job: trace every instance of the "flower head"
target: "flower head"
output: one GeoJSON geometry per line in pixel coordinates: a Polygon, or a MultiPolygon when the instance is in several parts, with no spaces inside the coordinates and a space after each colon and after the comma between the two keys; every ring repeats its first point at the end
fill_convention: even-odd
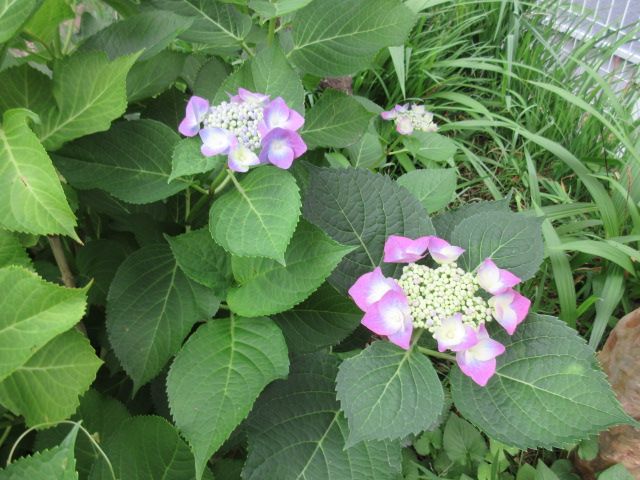
{"type": "Polygon", "coordinates": [[[406,297],[401,291],[390,290],[367,310],[362,320],[363,325],[378,335],[384,335],[388,337],[391,342],[405,349],[409,349],[413,326],[412,320],[406,297]]]}
{"type": "Polygon", "coordinates": [[[410,135],[415,130],[426,132],[435,132],[438,128],[436,123],[433,120],[433,114],[427,111],[423,105],[413,104],[407,104],[403,105],[396,105],[392,110],[381,112],[381,117],[385,120],[394,120],[397,132],[403,135],[410,135]]]}
{"type": "Polygon", "coordinates": [[[429,241],[429,252],[435,261],[440,264],[444,264],[454,262],[466,251],[460,247],[451,245],[446,241],[438,237],[432,236],[429,241]]]}
{"type": "Polygon", "coordinates": [[[505,349],[504,345],[490,338],[484,324],[477,329],[477,342],[469,348],[464,350],[458,351],[456,355],[456,360],[462,372],[469,377],[480,386],[485,386],[490,378],[494,375],[496,368],[496,357],[504,353],[505,349]]]}
{"type": "Polygon", "coordinates": [[[384,247],[384,257],[383,261],[389,263],[413,263],[423,258],[426,254],[430,237],[420,237],[414,240],[401,236],[392,235],[388,237],[384,247]]]}
{"type": "Polygon", "coordinates": [[[209,101],[197,96],[193,96],[187,104],[185,117],[181,122],[178,129],[181,134],[188,137],[192,137],[198,134],[200,130],[201,124],[205,117],[209,108],[209,101]]]}
{"type": "Polygon", "coordinates": [[[294,131],[281,128],[274,128],[263,138],[262,143],[263,147],[259,158],[262,163],[270,163],[284,169],[288,169],[292,164],[293,160],[299,157],[305,153],[308,148],[298,133],[294,131]]]}
{"type": "Polygon", "coordinates": [[[487,258],[480,265],[477,272],[478,281],[481,287],[488,292],[495,295],[502,293],[521,282],[521,279],[507,270],[498,268],[497,266],[491,259],[487,258]]]}
{"type": "Polygon", "coordinates": [[[518,326],[526,317],[529,311],[531,301],[513,289],[508,290],[490,298],[488,302],[493,310],[492,314],[498,323],[503,326],[509,335],[513,334],[518,326]]]}

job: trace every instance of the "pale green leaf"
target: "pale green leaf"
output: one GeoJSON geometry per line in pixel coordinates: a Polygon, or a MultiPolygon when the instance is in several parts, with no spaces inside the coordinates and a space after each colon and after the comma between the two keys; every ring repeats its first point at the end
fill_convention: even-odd
{"type": "Polygon", "coordinates": [[[0,130],[0,204],[5,205],[0,214],[0,226],[9,230],[40,234],[64,234],[77,239],[75,231],[76,219],[68,204],[58,177],[49,157],[43,147],[27,124],[30,112],[20,109],[5,111],[3,118],[3,124],[0,130]]]}
{"type": "Polygon", "coordinates": [[[197,321],[207,319],[216,312],[219,302],[206,288],[190,280],[179,268],[168,245],[164,244],[155,244],[144,247],[130,255],[120,266],[111,284],[107,300],[107,330],[112,347],[125,370],[134,381],[135,390],[157,375],[172,355],[178,351],[184,339],[197,321]]]}
{"type": "Polygon", "coordinates": [[[337,362],[335,358],[325,354],[313,354],[295,359],[287,379],[276,381],[267,388],[256,404],[248,421],[248,454],[243,473],[243,480],[277,479],[282,480],[344,480],[348,479],[393,480],[399,478],[401,467],[401,446],[397,442],[364,441],[350,448],[345,445],[349,430],[335,395],[335,378],[337,371],[337,362]]]}
{"type": "Polygon", "coordinates": [[[456,144],[449,138],[434,132],[424,132],[416,131],[411,135],[403,136],[403,144],[411,153],[428,166],[429,166],[429,161],[444,162],[453,157],[457,149],[456,144]]]}
{"type": "Polygon", "coordinates": [[[39,4],[38,0],[0,0],[0,43],[4,43],[12,38],[14,34],[18,32],[24,23],[39,4]]]}
{"type": "Polygon", "coordinates": [[[377,131],[371,125],[369,128],[356,143],[349,146],[347,150],[351,164],[357,168],[370,168],[379,167],[384,160],[385,156],[377,131]]]}
{"type": "Polygon", "coordinates": [[[162,92],[171,86],[181,74],[186,57],[184,54],[170,51],[163,51],[146,61],[136,63],[129,72],[126,82],[127,90],[127,99],[131,102],[154,96],[162,92]]]}
{"type": "Polygon", "coordinates": [[[301,221],[286,251],[283,265],[271,259],[232,257],[233,274],[240,285],[229,291],[227,302],[232,311],[247,317],[272,314],[282,312],[303,301],[321,285],[345,255],[355,248],[341,245],[330,238],[319,229],[305,221],[301,221]]]}
{"type": "Polygon", "coordinates": [[[21,267],[7,267],[0,270],[0,289],[3,293],[0,297],[0,380],[4,379],[28,360],[41,348],[55,337],[74,326],[83,316],[86,304],[86,290],[70,289],[46,282],[37,275],[21,267]]]}
{"type": "Polygon", "coordinates": [[[172,156],[172,160],[171,173],[168,180],[170,182],[177,178],[189,176],[210,171],[215,169],[224,167],[226,162],[225,156],[221,155],[210,157],[204,156],[201,152],[202,140],[198,137],[194,138],[188,138],[182,139],[175,145],[172,156]]]}
{"type": "Polygon", "coordinates": [[[116,123],[108,131],[83,138],[67,145],[54,155],[54,162],[70,184],[79,189],[101,189],[126,202],[138,204],[154,202],[168,197],[188,187],[189,183],[181,178],[169,183],[172,166],[172,153],[179,140],[178,134],[164,124],[153,120],[144,119],[133,121],[124,121],[116,123]]]}
{"type": "Polygon", "coordinates": [[[469,465],[473,462],[478,462],[483,460],[488,450],[487,446],[479,431],[465,420],[452,413],[446,423],[443,435],[443,448],[448,458],[461,465],[469,465]]]}
{"type": "Polygon", "coordinates": [[[266,385],[276,379],[287,375],[289,362],[285,343],[279,328],[268,318],[231,318],[212,321],[200,327],[177,355],[167,378],[167,389],[171,411],[176,424],[191,446],[196,460],[196,478],[200,478],[207,461],[218,449],[234,429],[248,414],[255,400],[266,385]]]}
{"type": "Polygon", "coordinates": [[[531,314],[511,337],[500,327],[490,329],[491,336],[506,346],[506,352],[497,358],[497,371],[485,387],[480,387],[456,368],[451,375],[452,395],[456,406],[460,413],[494,439],[522,449],[537,448],[567,447],[613,425],[632,422],[622,409],[604,375],[597,365],[594,352],[575,331],[556,318],[531,314]]]}
{"type": "Polygon", "coordinates": [[[270,19],[276,17],[286,15],[302,8],[309,4],[313,0],[249,0],[249,7],[266,19],[270,19]]]}
{"type": "Polygon", "coordinates": [[[403,44],[415,20],[415,15],[398,0],[342,0],[338,12],[334,0],[315,0],[309,5],[296,13],[293,23],[293,46],[288,55],[295,65],[303,71],[321,77],[347,75],[352,74],[367,67],[378,50],[390,46],[403,44]]]}
{"type": "Polygon", "coordinates": [[[455,192],[457,176],[455,169],[422,169],[406,173],[398,178],[397,182],[411,192],[420,202],[428,213],[433,213],[447,206],[453,198],[455,192]]]}
{"type": "Polygon", "coordinates": [[[262,166],[251,171],[237,184],[236,188],[224,194],[213,203],[210,212],[209,228],[214,240],[226,250],[237,256],[262,256],[284,262],[284,255],[297,223],[300,212],[300,193],[294,177],[288,172],[272,166],[262,166]]]}
{"type": "Polygon", "coordinates": [[[444,402],[444,395],[439,378],[429,359],[415,349],[403,350],[387,341],[379,341],[370,345],[358,355],[345,360],[341,365],[337,377],[337,396],[349,424],[349,434],[347,446],[354,445],[364,440],[400,439],[427,429],[436,422],[443,408],[444,402]]]}
{"type": "Polygon", "coordinates": [[[0,383],[0,403],[17,415],[22,415],[25,419],[25,423],[30,427],[45,423],[52,423],[64,420],[75,412],[79,404],[79,397],[86,392],[95,378],[98,369],[103,362],[97,357],[93,348],[86,337],[77,330],[73,329],[56,337],[39,350],[23,365],[19,367],[8,377],[0,383]]]}
{"type": "Polygon", "coordinates": [[[15,234],[4,230],[0,230],[0,268],[11,265],[18,265],[27,268],[32,268],[32,262],[25,249],[15,234]]]}
{"type": "Polygon", "coordinates": [[[70,6],[68,0],[45,0],[35,13],[24,26],[24,31],[30,36],[34,38],[44,45],[49,45],[53,42],[60,36],[60,23],[66,20],[75,18],[75,14],[73,10],[70,6]]]}

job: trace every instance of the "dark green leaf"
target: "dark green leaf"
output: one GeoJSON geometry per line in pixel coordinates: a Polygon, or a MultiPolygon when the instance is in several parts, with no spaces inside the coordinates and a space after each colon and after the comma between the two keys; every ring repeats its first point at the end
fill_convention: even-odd
{"type": "Polygon", "coordinates": [[[171,86],[181,73],[186,58],[184,54],[168,51],[164,51],[146,61],[137,63],[132,67],[127,78],[127,99],[132,102],[157,95],[171,86]]]}
{"type": "Polygon", "coordinates": [[[496,201],[484,201],[466,204],[455,210],[444,213],[434,217],[432,220],[438,235],[443,238],[449,240],[453,230],[461,221],[478,213],[493,212],[510,212],[508,198],[496,201]]]}
{"type": "Polygon", "coordinates": [[[409,172],[398,178],[397,182],[411,192],[421,203],[430,214],[442,209],[452,200],[455,192],[457,175],[455,169],[422,169],[409,172]]]}
{"type": "Polygon", "coordinates": [[[452,413],[446,423],[443,436],[443,443],[444,451],[451,460],[462,465],[469,465],[473,462],[479,462],[483,460],[485,455],[488,451],[487,446],[479,431],[468,422],[452,413]]]}
{"type": "Polygon", "coordinates": [[[5,111],[14,108],[26,108],[34,112],[39,113],[43,112],[54,103],[52,91],[52,81],[48,76],[27,64],[23,64],[0,72],[0,111],[5,111]]]}
{"type": "Polygon", "coordinates": [[[130,253],[130,249],[124,244],[117,241],[106,239],[98,239],[87,242],[77,253],[76,260],[78,270],[86,282],[93,280],[88,296],[89,303],[101,305],[105,304],[110,284],[119,266],[130,253]]]}

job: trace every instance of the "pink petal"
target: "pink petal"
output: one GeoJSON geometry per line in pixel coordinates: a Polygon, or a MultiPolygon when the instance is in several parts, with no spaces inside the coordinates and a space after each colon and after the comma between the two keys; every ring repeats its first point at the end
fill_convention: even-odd
{"type": "Polygon", "coordinates": [[[393,291],[389,291],[377,302],[371,306],[362,319],[361,323],[370,330],[379,335],[392,335],[397,334],[406,329],[407,321],[411,321],[410,311],[406,297],[402,292],[393,291]]]}
{"type": "Polygon", "coordinates": [[[246,147],[241,145],[238,145],[230,150],[228,158],[228,165],[231,170],[237,172],[247,172],[250,166],[256,165],[260,163],[259,159],[255,153],[246,147]]]}
{"type": "Polygon", "coordinates": [[[252,103],[256,104],[261,105],[265,103],[269,100],[269,96],[264,94],[252,92],[243,88],[239,88],[236,96],[232,97],[232,102],[234,99],[238,99],[243,102],[252,103]]]}
{"type": "Polygon", "coordinates": [[[489,299],[489,304],[493,309],[493,315],[496,320],[507,332],[510,336],[514,333],[517,327],[526,317],[530,309],[531,301],[515,290],[510,289],[505,292],[495,296],[489,299]]]}
{"type": "Polygon", "coordinates": [[[477,274],[477,278],[480,285],[483,289],[492,294],[499,294],[520,283],[521,279],[507,270],[498,268],[496,264],[490,259],[485,259],[479,267],[477,274]]]}
{"type": "Polygon", "coordinates": [[[200,125],[207,113],[209,108],[209,103],[206,99],[196,96],[192,96],[188,102],[186,108],[186,113],[185,117],[181,122],[178,129],[181,134],[188,137],[192,137],[198,134],[200,129],[200,125]]]}
{"type": "Polygon", "coordinates": [[[431,236],[429,242],[429,252],[435,261],[440,264],[450,263],[456,261],[465,250],[457,246],[452,246],[446,241],[438,237],[431,236]]]}
{"type": "Polygon", "coordinates": [[[373,304],[377,302],[388,292],[392,290],[402,293],[402,289],[394,279],[384,277],[380,267],[376,267],[373,271],[360,276],[348,292],[360,309],[366,312],[373,304]]]}
{"type": "Polygon", "coordinates": [[[389,263],[410,263],[418,261],[425,256],[429,243],[429,237],[420,237],[414,240],[407,237],[392,235],[388,237],[384,247],[384,257],[383,261],[389,263]]]}
{"type": "Polygon", "coordinates": [[[410,348],[413,326],[411,322],[408,327],[406,327],[399,332],[394,334],[388,335],[389,341],[393,343],[406,350],[410,348]]]}
{"type": "Polygon", "coordinates": [[[294,158],[294,153],[293,149],[288,145],[282,145],[277,148],[271,148],[268,152],[267,156],[270,163],[283,169],[288,169],[292,165],[294,158]]]}
{"type": "Polygon", "coordinates": [[[409,135],[413,133],[413,127],[412,123],[410,119],[406,117],[401,117],[396,119],[396,131],[403,135],[409,135]]]}
{"type": "Polygon", "coordinates": [[[386,120],[391,120],[396,118],[397,116],[397,112],[393,109],[389,111],[384,111],[380,114],[383,119],[386,120]]]}
{"type": "Polygon", "coordinates": [[[201,149],[202,154],[206,156],[214,156],[220,154],[227,153],[229,149],[236,145],[237,143],[235,136],[226,130],[215,127],[209,127],[200,130],[199,134],[203,142],[201,149]]]}
{"type": "Polygon", "coordinates": [[[473,357],[479,361],[486,361],[494,358],[504,353],[505,349],[504,345],[490,338],[485,339],[481,340],[475,345],[466,351],[470,352],[473,357]]]}
{"type": "Polygon", "coordinates": [[[485,361],[481,361],[471,358],[467,358],[467,352],[458,352],[456,355],[456,359],[459,367],[464,374],[472,378],[474,382],[481,386],[485,386],[494,374],[496,369],[496,360],[492,359],[485,361]]]}
{"type": "Polygon", "coordinates": [[[475,330],[462,322],[462,315],[458,313],[442,321],[441,325],[432,336],[438,341],[438,349],[441,353],[448,349],[456,352],[468,349],[478,342],[477,336],[475,330]]]}

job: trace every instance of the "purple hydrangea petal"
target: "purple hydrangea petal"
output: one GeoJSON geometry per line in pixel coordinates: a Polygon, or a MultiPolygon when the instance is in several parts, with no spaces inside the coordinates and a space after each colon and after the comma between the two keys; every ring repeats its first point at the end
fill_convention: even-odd
{"type": "Polygon", "coordinates": [[[209,103],[206,99],[196,96],[192,96],[187,104],[185,117],[181,122],[178,129],[181,134],[188,137],[192,137],[198,134],[200,130],[200,126],[209,109],[209,103]]]}
{"type": "Polygon", "coordinates": [[[259,158],[262,163],[269,162],[280,168],[286,169],[290,167],[294,159],[298,158],[306,152],[307,146],[297,132],[280,128],[275,128],[268,133],[262,140],[262,148],[259,158]]]}
{"type": "Polygon", "coordinates": [[[429,247],[428,245],[429,252],[435,261],[440,264],[450,263],[456,261],[465,250],[457,246],[452,246],[446,241],[438,237],[431,236],[429,242],[429,247]]]}
{"type": "Polygon", "coordinates": [[[513,335],[517,327],[527,316],[532,302],[515,290],[510,289],[489,299],[489,304],[493,309],[493,316],[500,325],[506,330],[509,335],[513,335]]]}
{"type": "Polygon", "coordinates": [[[425,257],[430,237],[420,237],[414,240],[406,237],[401,236],[391,235],[386,240],[384,248],[384,257],[383,261],[389,263],[413,263],[425,257]]]}
{"type": "Polygon", "coordinates": [[[475,345],[478,341],[476,331],[471,327],[463,323],[461,314],[457,313],[443,321],[438,329],[433,333],[433,337],[438,341],[438,349],[441,353],[448,349],[456,352],[468,349],[475,345]]]}
{"type": "Polygon", "coordinates": [[[304,117],[294,110],[289,108],[282,97],[278,97],[265,106],[263,119],[259,125],[259,131],[262,136],[266,136],[273,128],[282,128],[287,130],[296,131],[302,127],[304,123],[304,117]]]}
{"type": "Polygon", "coordinates": [[[265,104],[269,99],[269,95],[259,93],[255,93],[243,88],[239,88],[237,94],[230,97],[231,102],[236,103],[243,103],[243,102],[261,105],[265,104]]]}
{"type": "Polygon", "coordinates": [[[237,145],[229,151],[228,161],[228,165],[231,170],[237,172],[247,172],[251,166],[259,164],[260,162],[257,155],[252,151],[246,147],[241,145],[237,145]]]}
{"type": "Polygon", "coordinates": [[[490,259],[485,259],[479,267],[477,273],[477,280],[481,287],[486,291],[494,295],[502,293],[514,286],[520,283],[521,279],[507,270],[501,269],[490,259]]]}
{"type": "Polygon", "coordinates": [[[391,120],[396,118],[398,113],[395,109],[391,109],[393,110],[385,111],[381,112],[381,117],[385,120],[391,120]]]}
{"type": "Polygon", "coordinates": [[[203,142],[201,149],[202,154],[208,157],[226,153],[238,143],[235,136],[228,131],[217,127],[209,127],[200,130],[199,134],[203,142]]]}
{"type": "Polygon", "coordinates": [[[377,334],[389,336],[391,341],[405,349],[409,347],[410,340],[413,327],[410,311],[407,299],[403,292],[391,290],[386,293],[378,302],[374,303],[371,307],[365,314],[362,320],[362,324],[367,328],[377,334]]]}
{"type": "Polygon", "coordinates": [[[380,267],[376,267],[372,272],[366,273],[360,276],[349,290],[348,292],[358,307],[365,312],[369,310],[371,306],[380,300],[387,292],[392,291],[403,292],[398,283],[393,278],[386,278],[381,271],[380,267]]]}

